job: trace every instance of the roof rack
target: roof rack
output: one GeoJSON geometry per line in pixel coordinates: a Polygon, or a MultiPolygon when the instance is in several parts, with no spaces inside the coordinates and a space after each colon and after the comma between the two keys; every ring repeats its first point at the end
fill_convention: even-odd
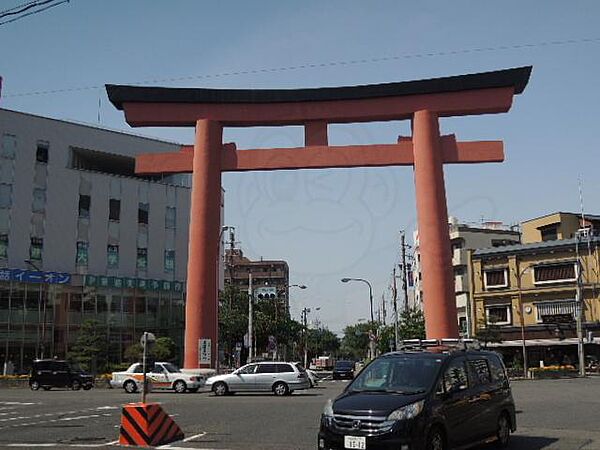
{"type": "Polygon", "coordinates": [[[421,349],[425,349],[429,347],[445,347],[459,350],[480,349],[481,345],[479,341],[474,339],[450,338],[443,338],[441,339],[410,339],[401,341],[399,348],[399,350],[421,349]]]}

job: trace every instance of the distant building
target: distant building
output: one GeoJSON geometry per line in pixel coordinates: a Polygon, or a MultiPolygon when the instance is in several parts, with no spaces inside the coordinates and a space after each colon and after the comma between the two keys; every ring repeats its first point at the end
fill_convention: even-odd
{"type": "Polygon", "coordinates": [[[100,128],[13,111],[0,108],[0,361],[12,360],[18,371],[25,370],[34,357],[65,356],[76,337],[80,324],[87,319],[96,319],[109,336],[110,344],[106,354],[112,361],[121,362],[125,347],[138,341],[142,331],[153,331],[159,336],[171,336],[179,346],[183,347],[185,281],[187,272],[188,232],[190,204],[190,179],[187,174],[158,177],[136,176],[134,170],[136,153],[179,151],[181,145],[100,128]]]}
{"type": "MultiPolygon", "coordinates": [[[[521,338],[521,323],[523,323],[530,364],[534,366],[543,360],[545,364],[562,363],[564,359],[575,363],[577,347],[575,318],[576,318],[577,280],[581,266],[581,288],[583,304],[584,335],[592,334],[598,343],[600,328],[600,245],[598,216],[588,216],[584,222],[580,215],[568,213],[555,213],[543,217],[526,221],[522,223],[523,238],[526,243],[501,247],[475,250],[472,255],[474,279],[475,322],[479,331],[492,327],[496,329],[502,341],[498,346],[506,354],[508,361],[520,358],[521,338]],[[577,229],[582,229],[579,242],[577,236],[577,229]],[[578,265],[578,254],[582,266],[578,265]]],[[[589,351],[598,354],[598,346],[590,345],[589,351]]]]}
{"type": "MultiPolygon", "coordinates": [[[[472,323],[471,304],[472,300],[471,291],[471,272],[469,256],[469,250],[491,247],[498,247],[520,243],[520,231],[514,227],[505,225],[500,222],[485,222],[478,224],[459,223],[456,218],[449,217],[449,230],[452,248],[452,265],[454,270],[457,313],[457,318],[462,335],[471,335],[474,328],[472,323]]],[[[420,269],[420,257],[418,233],[416,230],[413,236],[415,245],[414,250],[414,264],[413,273],[415,290],[414,295],[416,305],[423,305],[422,280],[423,275],[420,269]]]]}
{"type": "Polygon", "coordinates": [[[600,216],[596,215],[584,215],[585,222],[584,224],[581,213],[556,212],[536,218],[527,220],[522,223],[522,241],[524,244],[534,242],[561,240],[574,238],[579,229],[591,226],[595,232],[600,232],[600,216]]]}
{"type": "Polygon", "coordinates": [[[261,259],[257,261],[253,261],[244,256],[241,249],[226,249],[224,261],[225,261],[224,276],[225,286],[231,285],[236,286],[246,293],[249,287],[249,275],[252,274],[254,298],[258,300],[268,300],[278,303],[278,310],[289,314],[289,271],[288,262],[281,260],[269,260],[261,259]]]}

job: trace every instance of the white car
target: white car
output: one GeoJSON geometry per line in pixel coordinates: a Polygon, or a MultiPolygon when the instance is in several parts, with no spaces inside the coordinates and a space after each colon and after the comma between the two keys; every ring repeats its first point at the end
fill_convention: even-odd
{"type": "Polygon", "coordinates": [[[310,383],[310,387],[312,388],[317,386],[318,382],[318,378],[316,374],[313,370],[307,369],[306,372],[310,383]]]}
{"type": "Polygon", "coordinates": [[[278,396],[290,395],[294,390],[309,389],[310,383],[307,374],[303,367],[294,363],[280,362],[260,362],[247,364],[230,374],[219,375],[208,378],[206,382],[206,386],[211,388],[215,395],[220,396],[242,391],[265,392],[271,391],[278,396]]]}
{"type": "MultiPolygon", "coordinates": [[[[156,362],[152,368],[147,373],[147,379],[151,389],[171,389],[178,393],[191,392],[195,392],[205,384],[205,378],[200,375],[185,373],[181,372],[179,368],[168,362],[156,362]]],[[[130,394],[142,389],[143,381],[143,368],[141,363],[134,363],[125,372],[113,372],[110,383],[112,388],[122,388],[130,394]]]]}

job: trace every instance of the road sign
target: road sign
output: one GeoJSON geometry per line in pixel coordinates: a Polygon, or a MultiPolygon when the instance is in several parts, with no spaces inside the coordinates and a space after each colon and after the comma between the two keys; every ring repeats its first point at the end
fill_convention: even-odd
{"type": "Polygon", "coordinates": [[[211,339],[199,339],[199,345],[198,349],[199,355],[199,364],[211,364],[211,339]]]}

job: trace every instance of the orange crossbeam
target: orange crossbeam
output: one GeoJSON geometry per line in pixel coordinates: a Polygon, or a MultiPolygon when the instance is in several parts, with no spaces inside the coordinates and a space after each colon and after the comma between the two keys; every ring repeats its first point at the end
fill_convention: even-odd
{"type": "MultiPolygon", "coordinates": [[[[394,166],[410,166],[414,164],[413,145],[411,139],[401,139],[395,144],[382,144],[339,146],[327,146],[315,145],[310,147],[237,150],[234,144],[227,144],[223,146],[221,170],[225,172],[260,170],[310,169],[394,166]]],[[[444,163],[469,163],[500,162],[504,161],[503,142],[498,141],[457,142],[453,134],[441,138],[444,163]]],[[[179,153],[170,152],[166,153],[146,154],[136,157],[136,174],[181,173],[191,173],[193,164],[193,146],[184,146],[179,153]]]]}

